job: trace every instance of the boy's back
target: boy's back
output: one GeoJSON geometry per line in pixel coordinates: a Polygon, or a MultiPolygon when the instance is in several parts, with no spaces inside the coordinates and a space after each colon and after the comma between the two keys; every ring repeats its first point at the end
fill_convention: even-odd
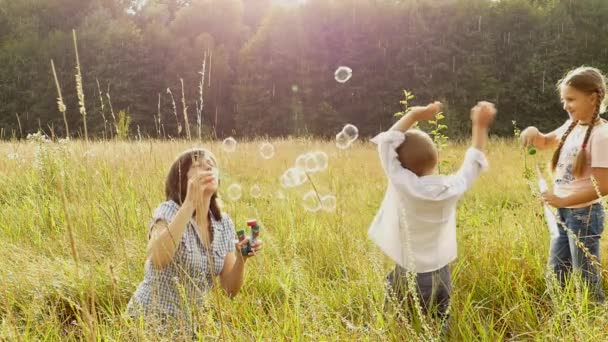
{"type": "Polygon", "coordinates": [[[388,179],[387,191],[381,207],[370,228],[369,235],[387,255],[398,264],[387,277],[389,292],[403,305],[408,297],[407,271],[416,273],[416,286],[425,313],[436,313],[442,320],[445,328],[447,324],[447,314],[450,301],[451,285],[449,263],[456,258],[456,203],[488,164],[482,150],[487,140],[487,130],[496,112],[492,104],[481,102],[472,109],[473,132],[472,145],[466,153],[462,166],[453,176],[437,175],[438,153],[430,137],[421,131],[409,129],[419,120],[430,120],[439,112],[441,104],[437,102],[424,107],[414,107],[395,124],[389,131],[381,133],[372,140],[377,145],[382,166],[388,179]]]}
{"type": "MultiPolygon", "coordinates": [[[[372,141],[377,144],[381,163],[389,181],[386,195],[380,211],[371,226],[369,235],[393,260],[403,267],[419,273],[437,270],[455,259],[456,255],[456,212],[457,202],[470,187],[483,169],[487,167],[487,160],[480,150],[473,148],[468,150],[461,168],[454,175],[431,175],[419,176],[401,165],[396,151],[404,142],[406,135],[398,130],[392,130],[378,134],[372,141]],[[404,252],[401,229],[406,229],[411,255],[407,256],[404,252]]],[[[408,153],[407,149],[401,153],[408,153]]]]}

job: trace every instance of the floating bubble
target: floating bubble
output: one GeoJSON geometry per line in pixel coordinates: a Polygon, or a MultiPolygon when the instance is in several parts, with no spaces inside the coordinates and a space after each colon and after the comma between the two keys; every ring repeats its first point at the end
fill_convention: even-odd
{"type": "Polygon", "coordinates": [[[259,150],[261,156],[265,159],[270,159],[274,156],[275,152],[275,148],[272,144],[268,142],[265,142],[260,145],[259,150]]]}
{"type": "Polygon", "coordinates": [[[305,183],[307,179],[305,172],[301,169],[296,167],[292,167],[286,171],[280,178],[281,184],[284,188],[291,188],[299,186],[305,183]]]}
{"type": "Polygon", "coordinates": [[[349,148],[351,144],[351,140],[347,137],[345,133],[342,131],[336,135],[336,146],[339,148],[344,150],[345,149],[349,148]]]}
{"type": "Polygon", "coordinates": [[[277,190],[275,193],[275,198],[282,200],[285,200],[286,198],[285,194],[281,190],[277,190]]]}
{"type": "Polygon", "coordinates": [[[306,170],[306,168],[308,157],[308,153],[305,153],[300,155],[296,158],[295,165],[296,167],[302,170],[306,170]]]}
{"type": "Polygon", "coordinates": [[[316,161],[317,165],[317,172],[323,171],[327,169],[328,165],[328,156],[325,152],[321,151],[317,151],[312,153],[313,156],[316,161]]]}
{"type": "Polygon", "coordinates": [[[304,195],[302,199],[302,204],[305,209],[310,212],[316,212],[320,210],[321,208],[321,204],[317,195],[316,192],[311,190],[304,195]]]}
{"type": "Polygon", "coordinates": [[[250,193],[253,198],[257,198],[261,197],[262,192],[260,187],[256,184],[254,184],[250,189],[250,193]]]}
{"type": "Polygon", "coordinates": [[[348,67],[344,66],[340,66],[335,72],[334,77],[337,82],[342,83],[346,83],[352,76],[352,69],[348,67]]]}
{"type": "Polygon", "coordinates": [[[223,140],[222,147],[226,152],[231,153],[236,151],[237,143],[237,142],[233,137],[229,137],[223,140]]]}
{"type": "Polygon", "coordinates": [[[240,185],[235,183],[232,183],[227,189],[227,194],[231,201],[237,201],[241,198],[242,194],[242,189],[240,185]]]}
{"type": "Polygon", "coordinates": [[[281,175],[279,179],[280,181],[281,186],[284,188],[290,188],[294,186],[288,176],[285,173],[281,175]]]}
{"type": "Polygon", "coordinates": [[[323,210],[328,212],[332,212],[335,211],[336,207],[337,201],[336,197],[332,195],[326,195],[322,197],[321,201],[321,205],[323,210]]]}
{"type": "Polygon", "coordinates": [[[305,163],[305,168],[306,172],[310,173],[314,173],[318,171],[318,164],[314,154],[309,152],[306,156],[305,163]]]}
{"type": "Polygon", "coordinates": [[[351,124],[346,124],[348,125],[345,125],[342,131],[345,135],[350,141],[351,143],[357,139],[359,135],[359,131],[357,127],[351,124]]]}

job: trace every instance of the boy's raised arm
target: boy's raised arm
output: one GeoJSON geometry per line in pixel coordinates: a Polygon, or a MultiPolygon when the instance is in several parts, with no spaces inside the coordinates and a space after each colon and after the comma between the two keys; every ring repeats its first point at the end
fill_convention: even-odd
{"type": "Polygon", "coordinates": [[[496,109],[493,103],[482,101],[477,104],[471,111],[472,129],[472,147],[473,147],[479,150],[483,150],[487,144],[489,127],[493,121],[496,114],[496,109]]]}
{"type": "Polygon", "coordinates": [[[442,104],[438,100],[426,106],[419,106],[411,107],[406,114],[401,117],[390,129],[398,131],[405,132],[415,125],[417,121],[422,121],[429,120],[433,119],[437,113],[441,111],[442,104]]]}
{"type": "Polygon", "coordinates": [[[461,167],[455,175],[455,179],[459,187],[458,193],[463,193],[467,191],[482,171],[488,167],[488,163],[483,151],[487,145],[489,127],[495,118],[496,110],[493,104],[485,101],[479,103],[471,109],[472,135],[471,148],[466,152],[464,161],[461,167]]]}

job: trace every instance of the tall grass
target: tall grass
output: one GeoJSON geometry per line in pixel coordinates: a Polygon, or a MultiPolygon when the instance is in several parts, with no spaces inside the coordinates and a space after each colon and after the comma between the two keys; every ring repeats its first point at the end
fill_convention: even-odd
{"type": "MultiPolygon", "coordinates": [[[[163,181],[171,162],[180,151],[193,146],[193,142],[140,141],[136,142],[107,141],[88,143],[73,141],[63,143],[7,142],[0,144],[0,294],[0,340],[122,340],[151,338],[140,323],[122,318],[128,300],[142,278],[146,250],[147,225],[155,207],[163,200],[163,181]]],[[[287,340],[420,340],[429,334],[415,335],[414,329],[384,311],[384,278],[393,266],[367,237],[367,228],[380,204],[386,184],[372,144],[358,143],[345,152],[328,142],[302,139],[273,141],[278,152],[269,162],[258,155],[258,141],[239,143],[237,153],[225,153],[217,142],[204,143],[217,154],[222,171],[221,190],[236,181],[246,189],[257,183],[263,190],[262,198],[254,199],[246,191],[238,203],[224,199],[224,209],[241,228],[248,218],[257,217],[263,225],[262,237],[265,247],[260,255],[247,262],[245,285],[239,295],[232,300],[217,290],[210,293],[207,308],[198,315],[203,327],[201,337],[219,337],[225,327],[224,339],[287,340]],[[312,176],[319,193],[334,192],[339,201],[336,212],[306,213],[301,204],[301,196],[311,188],[308,183],[295,190],[284,190],[286,199],[276,198],[280,175],[302,151],[325,150],[330,158],[329,170],[312,176]]],[[[606,309],[589,303],[584,288],[574,280],[565,290],[546,284],[545,275],[549,236],[540,206],[523,174],[523,156],[511,141],[493,140],[487,153],[492,167],[463,199],[458,210],[459,257],[452,267],[453,292],[449,336],[452,340],[556,340],[599,341],[608,338],[606,309]]],[[[457,143],[441,152],[448,170],[455,170],[467,147],[457,143]]],[[[537,160],[547,160],[550,156],[540,153],[537,160]]],[[[603,240],[601,249],[605,254],[607,245],[603,240]]]]}

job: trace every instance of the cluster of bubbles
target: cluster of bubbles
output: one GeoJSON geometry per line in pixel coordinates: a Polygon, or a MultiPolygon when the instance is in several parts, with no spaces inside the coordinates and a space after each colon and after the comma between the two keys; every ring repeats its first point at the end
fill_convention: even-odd
{"type": "MultiPolygon", "coordinates": [[[[273,144],[267,141],[264,141],[259,146],[259,153],[262,158],[267,160],[273,158],[275,154],[276,150],[273,144]]],[[[243,194],[243,190],[240,184],[236,183],[233,183],[227,188],[226,193],[227,197],[232,201],[236,202],[241,198],[243,194]]],[[[236,151],[237,147],[237,143],[236,139],[232,137],[228,137],[222,141],[222,149],[228,153],[232,153],[236,151]]],[[[257,184],[253,184],[249,189],[249,193],[252,198],[260,198],[262,195],[262,191],[261,187],[257,184]]]]}
{"type": "Polygon", "coordinates": [[[308,173],[315,173],[323,171],[327,169],[328,165],[328,157],[326,153],[322,151],[315,151],[302,154],[296,158],[295,165],[296,167],[301,169],[308,173]]]}
{"type": "MultiPolygon", "coordinates": [[[[234,202],[238,201],[243,195],[243,190],[240,184],[236,183],[232,183],[226,190],[226,194],[229,199],[234,202]]],[[[258,184],[254,184],[250,187],[249,192],[252,198],[260,198],[262,195],[262,189],[258,184]]]]}
{"type": "MultiPolygon", "coordinates": [[[[296,158],[294,166],[286,170],[280,177],[280,183],[282,187],[287,189],[298,187],[306,183],[309,178],[309,174],[321,172],[327,169],[329,159],[326,153],[321,151],[314,151],[301,154],[296,158]]],[[[311,190],[303,195],[302,199],[302,203],[305,209],[310,212],[315,212],[322,210],[329,212],[335,211],[337,201],[335,196],[330,194],[322,196],[315,190],[311,190]]],[[[336,146],[341,149],[348,149],[358,137],[359,133],[358,128],[351,124],[347,124],[336,136],[336,146]]],[[[346,66],[340,66],[335,70],[334,77],[337,82],[343,84],[349,81],[352,77],[353,70],[346,66]]],[[[259,153],[262,158],[267,160],[273,158],[276,151],[274,146],[269,142],[264,142],[259,145],[259,153]]],[[[239,184],[233,183],[227,189],[227,197],[233,201],[237,201],[242,197],[243,191],[239,184]]],[[[225,152],[232,153],[236,151],[237,145],[237,141],[232,137],[227,137],[222,144],[222,148],[225,152]]],[[[252,198],[257,198],[261,197],[262,191],[259,185],[253,184],[249,190],[252,198]]],[[[280,189],[275,193],[275,197],[279,199],[286,199],[285,195],[280,189]]],[[[298,85],[292,85],[292,91],[295,93],[299,91],[298,85]]]]}
{"type": "Polygon", "coordinates": [[[307,174],[317,173],[326,170],[328,166],[328,157],[326,153],[322,151],[306,152],[298,156],[295,161],[295,166],[288,169],[281,175],[280,180],[281,186],[284,188],[294,188],[306,183],[308,178],[307,174]]]}
{"type": "MultiPolygon", "coordinates": [[[[276,151],[274,145],[267,141],[259,144],[259,150],[260,156],[264,159],[270,159],[274,157],[276,151]]],[[[237,143],[236,139],[232,137],[227,137],[229,138],[224,139],[222,143],[222,148],[225,152],[230,153],[234,153],[237,148],[237,143]]]]}
{"type": "Polygon", "coordinates": [[[299,186],[303,184],[307,181],[307,176],[305,170],[297,167],[292,167],[288,169],[281,175],[280,180],[281,186],[284,188],[294,188],[299,186]]]}
{"type": "Polygon", "coordinates": [[[317,212],[323,210],[329,212],[335,211],[337,202],[335,195],[326,195],[322,196],[318,195],[315,191],[311,190],[305,194],[302,199],[302,204],[305,209],[310,212],[317,212]]]}
{"type": "Polygon", "coordinates": [[[336,134],[336,146],[341,149],[348,149],[357,139],[359,135],[359,131],[357,127],[351,124],[346,124],[340,133],[336,134]]]}

